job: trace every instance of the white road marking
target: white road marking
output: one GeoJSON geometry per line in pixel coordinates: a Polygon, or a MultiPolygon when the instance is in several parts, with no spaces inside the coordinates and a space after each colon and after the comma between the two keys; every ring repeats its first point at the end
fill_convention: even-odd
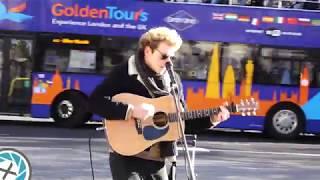
{"type": "MultiPolygon", "coordinates": [[[[210,150],[205,148],[193,147],[189,147],[188,149],[189,151],[204,152],[210,152],[210,150]]],[[[181,147],[176,148],[179,150],[177,151],[184,151],[184,149],[185,148],[181,147]]]]}
{"type": "Polygon", "coordinates": [[[20,121],[33,122],[54,122],[52,118],[34,118],[27,116],[21,116],[5,115],[0,115],[0,120],[16,121],[20,121]]]}
{"type": "MultiPolygon", "coordinates": [[[[12,121],[16,121],[31,122],[54,122],[53,118],[35,118],[28,116],[24,116],[8,115],[0,115],[0,120],[12,121]]],[[[86,124],[93,124],[98,125],[103,123],[99,121],[89,121],[91,122],[86,122],[86,124]]]]}
{"type": "Polygon", "coordinates": [[[303,153],[284,152],[273,152],[269,151],[271,152],[263,151],[255,151],[239,150],[222,149],[207,149],[211,152],[215,151],[216,152],[232,152],[237,153],[254,154],[262,154],[267,155],[265,154],[274,155],[280,155],[297,156],[305,156],[320,157],[320,154],[303,153]]]}
{"type": "MultiPolygon", "coordinates": [[[[49,140],[58,141],[72,141],[77,142],[88,141],[88,139],[89,137],[70,138],[63,137],[59,138],[45,137],[15,137],[3,136],[5,137],[1,137],[1,142],[6,141],[4,140],[11,141],[21,141],[19,142],[37,141],[41,140],[46,141],[51,141],[49,140]]],[[[91,140],[95,142],[106,142],[106,140],[101,138],[92,138],[91,140]]]]}
{"type": "MultiPolygon", "coordinates": [[[[252,154],[262,154],[267,155],[265,154],[274,155],[279,155],[298,156],[305,156],[320,157],[320,152],[319,154],[311,153],[305,153],[285,152],[281,152],[263,151],[259,151],[241,150],[221,149],[210,148],[194,147],[189,147],[189,151],[191,151],[195,150],[195,152],[226,152],[252,154]]],[[[6,142],[12,141],[16,142],[20,140],[23,142],[33,141],[36,140],[44,140],[49,141],[47,140],[64,141],[70,141],[79,142],[86,141],[89,139],[87,138],[64,138],[66,137],[61,138],[35,137],[15,137],[1,136],[2,142],[6,142]]],[[[102,138],[93,138],[92,141],[97,142],[106,142],[106,140],[102,138]]],[[[177,150],[182,151],[183,147],[179,146],[177,150]]]]}

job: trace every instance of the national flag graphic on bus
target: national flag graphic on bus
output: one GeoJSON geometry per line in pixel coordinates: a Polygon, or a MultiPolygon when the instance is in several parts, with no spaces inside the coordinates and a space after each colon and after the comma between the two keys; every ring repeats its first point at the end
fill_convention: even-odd
{"type": "Polygon", "coordinates": [[[228,20],[234,21],[238,19],[238,15],[233,13],[229,13],[225,14],[225,19],[228,20]]]}
{"type": "Polygon", "coordinates": [[[278,24],[283,24],[285,19],[284,17],[276,17],[275,23],[276,22],[278,24]]]}
{"type": "Polygon", "coordinates": [[[263,16],[262,18],[262,22],[267,23],[273,23],[274,21],[274,17],[268,16],[263,16]]]}
{"type": "Polygon", "coordinates": [[[298,19],[296,18],[287,18],[287,22],[288,24],[292,24],[293,25],[298,24],[298,19]]]}
{"type": "Polygon", "coordinates": [[[289,24],[294,25],[311,26],[320,26],[320,19],[301,18],[295,17],[285,17],[279,16],[275,17],[271,16],[253,17],[248,16],[246,15],[242,15],[235,13],[218,13],[214,12],[213,14],[212,12],[212,20],[225,20],[232,21],[247,22],[251,22],[252,25],[257,26],[261,24],[261,23],[265,23],[270,24],[270,23],[279,24],[289,24]]]}
{"type": "Polygon", "coordinates": [[[320,26],[320,19],[315,19],[311,21],[312,25],[315,26],[320,26]]]}
{"type": "Polygon", "coordinates": [[[248,16],[239,16],[238,21],[243,22],[250,22],[250,17],[248,16]]]}
{"type": "Polygon", "coordinates": [[[224,20],[224,13],[212,13],[212,20],[224,20]]]}
{"type": "Polygon", "coordinates": [[[260,23],[258,18],[253,18],[251,22],[252,25],[258,26],[260,23]]]}
{"type": "Polygon", "coordinates": [[[311,19],[307,18],[298,18],[299,25],[303,25],[307,26],[311,25],[311,19]]]}

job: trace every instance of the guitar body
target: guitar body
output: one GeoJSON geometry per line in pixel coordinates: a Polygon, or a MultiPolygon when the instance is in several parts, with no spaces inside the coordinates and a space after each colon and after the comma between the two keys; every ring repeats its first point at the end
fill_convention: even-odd
{"type": "MultiPolygon", "coordinates": [[[[209,117],[220,112],[220,107],[206,109],[201,111],[197,110],[188,112],[182,112],[180,103],[178,107],[181,109],[177,113],[174,98],[171,96],[165,96],[157,98],[148,98],[128,93],[122,93],[116,95],[111,99],[115,102],[120,102],[137,106],[144,103],[153,105],[155,109],[155,113],[154,115],[143,120],[130,117],[126,120],[105,120],[106,129],[105,133],[109,143],[114,151],[125,156],[130,156],[138,154],[156,143],[163,141],[175,141],[182,137],[181,129],[177,120],[177,114],[183,114],[183,119],[188,120],[205,117],[209,117]]],[[[225,105],[225,108],[231,112],[239,112],[243,115],[247,114],[248,115],[252,114],[255,115],[255,112],[258,108],[258,103],[252,99],[250,100],[242,101],[238,104],[231,103],[230,105],[225,105]]],[[[184,123],[182,123],[182,128],[184,131],[184,123]]]]}
{"type": "MultiPolygon", "coordinates": [[[[165,96],[157,98],[147,98],[140,96],[128,93],[121,93],[113,97],[113,101],[118,102],[129,104],[136,106],[143,103],[152,104],[155,108],[155,115],[144,120],[141,120],[130,117],[128,120],[105,120],[106,130],[105,132],[109,143],[114,151],[118,153],[123,155],[130,156],[135,155],[143,151],[147,148],[158,142],[163,141],[174,141],[179,139],[182,135],[179,128],[177,120],[170,122],[167,113],[175,113],[176,109],[174,99],[172,96],[165,96]]],[[[184,124],[183,127],[184,130],[184,124]]]]}

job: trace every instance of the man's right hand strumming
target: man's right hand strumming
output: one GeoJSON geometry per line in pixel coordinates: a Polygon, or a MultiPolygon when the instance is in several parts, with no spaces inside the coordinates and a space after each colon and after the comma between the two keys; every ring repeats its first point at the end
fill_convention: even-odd
{"type": "Polygon", "coordinates": [[[130,113],[130,117],[132,117],[143,120],[149,117],[154,115],[155,111],[155,107],[153,105],[144,103],[143,104],[135,105],[137,106],[129,105],[129,107],[131,112],[130,113]]]}

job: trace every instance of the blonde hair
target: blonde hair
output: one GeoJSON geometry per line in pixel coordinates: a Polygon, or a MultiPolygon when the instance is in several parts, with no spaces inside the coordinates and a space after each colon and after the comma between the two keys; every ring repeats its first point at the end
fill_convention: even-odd
{"type": "Polygon", "coordinates": [[[143,50],[144,48],[148,46],[152,49],[153,49],[157,48],[160,42],[165,42],[174,47],[175,51],[176,51],[180,48],[182,44],[182,40],[180,36],[177,32],[176,30],[167,28],[168,27],[155,27],[157,28],[152,28],[148,31],[143,34],[140,38],[139,43],[139,50],[143,50]]]}

